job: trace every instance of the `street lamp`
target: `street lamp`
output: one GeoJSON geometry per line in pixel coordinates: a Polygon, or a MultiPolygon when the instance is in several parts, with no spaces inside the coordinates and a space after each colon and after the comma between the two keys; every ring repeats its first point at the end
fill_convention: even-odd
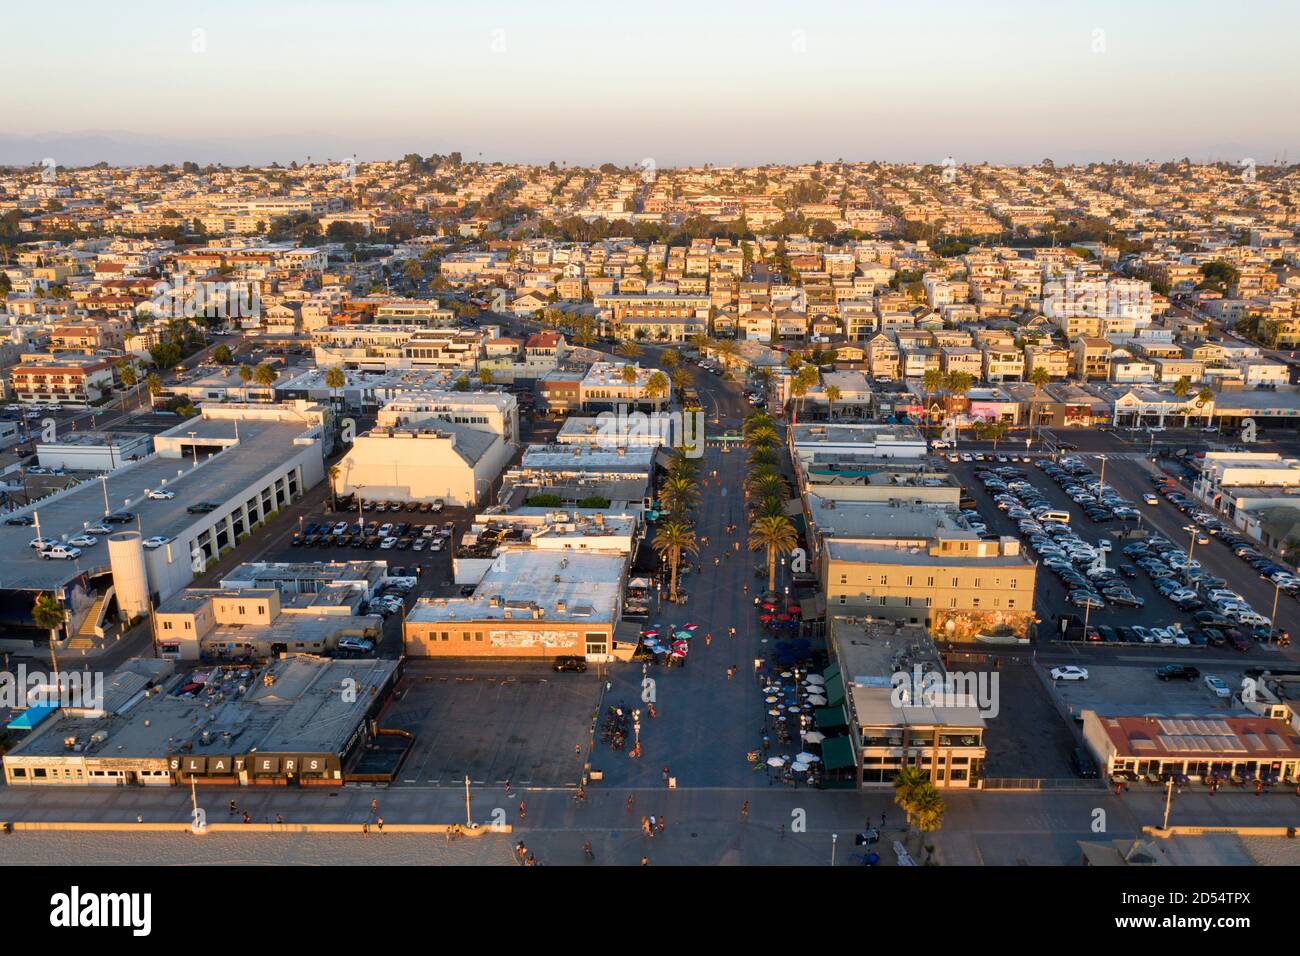
{"type": "Polygon", "coordinates": [[[1269,643],[1273,643],[1276,635],[1276,614],[1280,589],[1280,582],[1275,581],[1275,592],[1271,615],[1270,616],[1269,643]]]}

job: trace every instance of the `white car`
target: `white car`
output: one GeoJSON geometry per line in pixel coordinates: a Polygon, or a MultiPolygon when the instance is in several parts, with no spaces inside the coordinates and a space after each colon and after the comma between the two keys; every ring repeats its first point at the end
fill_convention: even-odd
{"type": "Polygon", "coordinates": [[[166,544],[171,539],[161,536],[154,536],[144,540],[142,544],[145,549],[153,550],[166,544]]]}
{"type": "Polygon", "coordinates": [[[92,535],[88,534],[83,534],[69,538],[67,543],[78,547],[82,548],[93,547],[98,543],[98,539],[92,535]]]}
{"type": "Polygon", "coordinates": [[[148,492],[147,497],[152,500],[169,500],[174,499],[175,495],[174,492],[160,489],[156,489],[148,492]]]}
{"type": "Polygon", "coordinates": [[[1064,665],[1053,668],[1050,672],[1052,679],[1056,681],[1086,681],[1089,677],[1088,672],[1085,668],[1074,665],[1064,665]]]}
{"type": "Polygon", "coordinates": [[[336,536],[342,535],[346,533],[348,529],[348,525],[346,522],[340,521],[333,526],[331,533],[336,536]]]}
{"type": "Polygon", "coordinates": [[[29,543],[29,547],[42,551],[61,543],[58,540],[40,537],[32,539],[29,543]]]}
{"type": "Polygon", "coordinates": [[[397,544],[398,539],[394,537],[385,537],[380,544],[380,549],[385,550],[390,550],[397,544]]]}
{"type": "Polygon", "coordinates": [[[56,544],[53,546],[45,549],[40,552],[42,558],[48,560],[52,559],[73,560],[80,557],[82,553],[79,548],[56,544]]]}
{"type": "Polygon", "coordinates": [[[1218,698],[1229,698],[1233,695],[1231,689],[1226,682],[1214,675],[1204,675],[1204,682],[1207,688],[1218,698]]]}
{"type": "Polygon", "coordinates": [[[1144,503],[1152,506],[1159,505],[1160,499],[1155,493],[1148,493],[1143,496],[1144,503]]]}
{"type": "Polygon", "coordinates": [[[107,525],[102,522],[97,522],[87,526],[86,533],[92,535],[108,535],[112,533],[112,529],[107,525]]]}

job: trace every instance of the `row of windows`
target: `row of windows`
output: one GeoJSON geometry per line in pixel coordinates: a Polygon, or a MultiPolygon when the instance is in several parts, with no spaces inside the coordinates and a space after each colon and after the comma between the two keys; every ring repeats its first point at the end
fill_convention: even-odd
{"type": "MultiPolygon", "coordinates": [[[[1018,588],[1018,579],[1013,577],[1008,580],[1008,587],[1013,590],[1018,588]]],[[[879,580],[879,586],[888,586],[888,575],[881,574],[879,580]]],[[[982,578],[976,577],[972,586],[975,590],[983,587],[982,578]]],[[[914,579],[913,575],[907,575],[905,581],[907,587],[914,587],[914,579]]],[[[954,588],[961,588],[959,577],[953,577],[950,584],[954,588]]],[[[926,586],[931,588],[935,587],[935,580],[934,576],[928,576],[926,586]]],[[[848,585],[848,574],[841,574],[839,584],[848,585]]],[[[993,579],[993,587],[1002,587],[1002,578],[993,579]]],[[[873,583],[872,576],[867,576],[864,583],[869,586],[873,583]]]]}
{"type": "MultiPolygon", "coordinates": [[[[923,604],[914,604],[914,599],[910,596],[904,596],[901,600],[901,606],[906,607],[921,606],[928,608],[934,607],[932,597],[926,596],[923,604]]],[[[890,596],[881,594],[878,598],[879,606],[889,606],[891,602],[890,596]]],[[[1016,609],[1016,598],[1007,598],[1006,608],[1010,610],[1016,609]]],[[[848,595],[842,593],[838,598],[838,604],[843,605],[848,605],[848,595]]],[[[948,607],[954,609],[958,607],[958,598],[952,596],[949,600],[948,607]]],[[[1001,597],[993,597],[992,608],[1002,608],[1001,597]]],[[[975,608],[981,607],[981,598],[975,596],[971,601],[971,606],[975,608]]]]}

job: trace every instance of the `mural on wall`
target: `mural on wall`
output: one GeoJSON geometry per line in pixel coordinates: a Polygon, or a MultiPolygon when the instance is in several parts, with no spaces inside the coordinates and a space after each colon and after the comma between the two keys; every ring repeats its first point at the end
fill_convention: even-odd
{"type": "Polygon", "coordinates": [[[510,631],[494,630],[488,633],[491,646],[515,648],[536,648],[540,646],[548,648],[569,648],[577,646],[579,637],[577,633],[561,631],[510,631]]]}
{"type": "Polygon", "coordinates": [[[975,641],[981,636],[1012,638],[1025,638],[1035,618],[1033,611],[984,610],[978,611],[971,610],[950,613],[936,618],[935,627],[936,636],[953,641],[975,641]]]}

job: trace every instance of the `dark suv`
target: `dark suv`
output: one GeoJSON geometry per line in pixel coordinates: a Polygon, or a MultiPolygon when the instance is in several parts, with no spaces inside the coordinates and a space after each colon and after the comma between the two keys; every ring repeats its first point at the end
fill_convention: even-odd
{"type": "Polygon", "coordinates": [[[1177,679],[1193,681],[1200,677],[1200,671],[1192,666],[1171,664],[1157,668],[1156,675],[1162,682],[1177,679]]]}
{"type": "Polygon", "coordinates": [[[587,663],[584,658],[577,656],[562,656],[556,658],[552,665],[555,672],[585,672],[587,669],[587,663]]]}

